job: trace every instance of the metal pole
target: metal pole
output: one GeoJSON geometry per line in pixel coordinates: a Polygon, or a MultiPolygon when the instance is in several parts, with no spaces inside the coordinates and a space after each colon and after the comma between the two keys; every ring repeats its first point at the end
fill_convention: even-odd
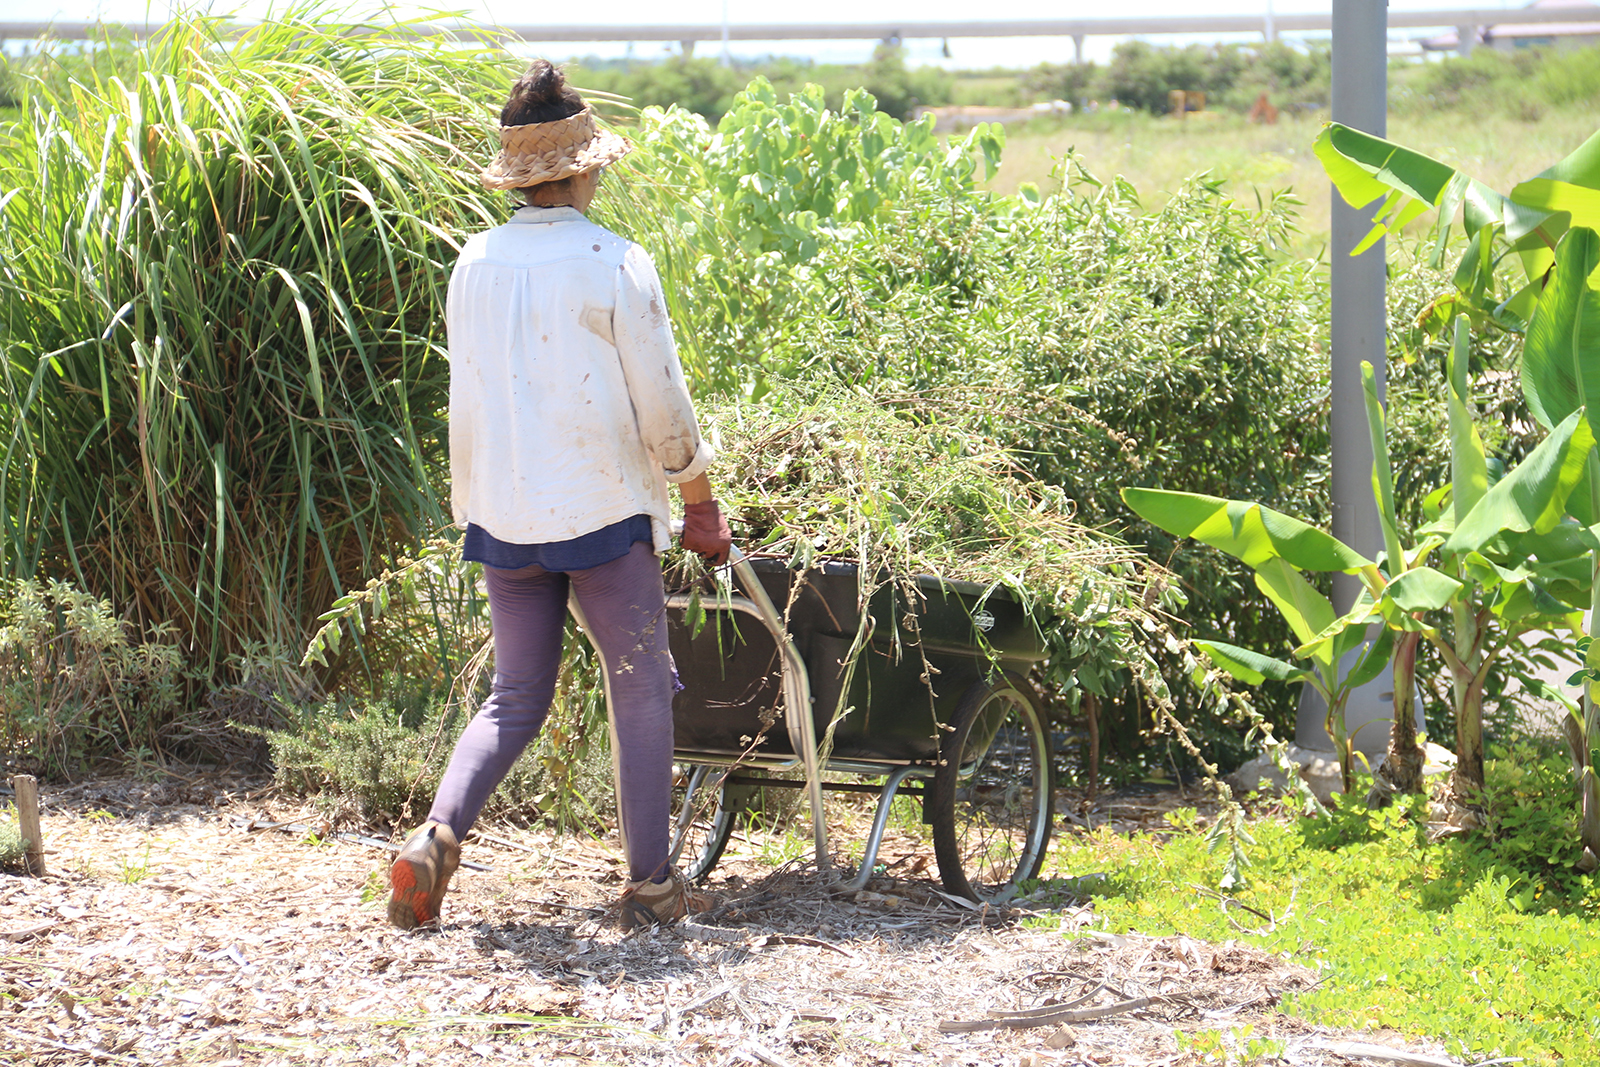
{"type": "MultiPolygon", "coordinates": [[[[1385,252],[1382,240],[1358,258],[1349,254],[1371,227],[1371,221],[1332,191],[1331,248],[1332,523],[1334,536],[1371,558],[1383,544],[1371,483],[1372,457],[1360,382],[1360,362],[1373,363],[1381,396],[1385,378],[1385,252]]],[[[1332,120],[1378,136],[1386,136],[1387,0],[1333,0],[1332,120]]],[[[1349,610],[1360,588],[1356,577],[1341,574],[1335,578],[1335,607],[1342,612],[1349,610]]]]}
{"type": "MultiPolygon", "coordinates": [[[[1369,558],[1375,558],[1383,544],[1371,479],[1372,456],[1360,381],[1360,363],[1372,362],[1381,396],[1385,379],[1386,282],[1384,242],[1380,242],[1357,258],[1349,254],[1371,227],[1371,222],[1332,190],[1330,254],[1332,310],[1331,321],[1331,484],[1332,530],[1337,538],[1369,558]]],[[[1335,121],[1381,137],[1386,133],[1387,0],[1333,0],[1332,116],[1335,121]]],[[[1393,683],[1384,678],[1350,697],[1345,716],[1352,736],[1376,716],[1389,716],[1378,689],[1389,693],[1393,683]]],[[[1321,698],[1302,701],[1297,719],[1297,738],[1301,744],[1324,748],[1329,744],[1322,728],[1321,698]]],[[[1334,607],[1342,614],[1351,608],[1360,590],[1359,578],[1341,573],[1333,578],[1334,607]]],[[[1387,731],[1363,730],[1357,745],[1383,752],[1387,731]]]]}

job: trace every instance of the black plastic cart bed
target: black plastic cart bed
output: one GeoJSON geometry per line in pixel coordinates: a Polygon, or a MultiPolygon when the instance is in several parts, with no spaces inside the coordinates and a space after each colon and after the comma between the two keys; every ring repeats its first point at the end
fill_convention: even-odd
{"type": "Polygon", "coordinates": [[[668,597],[671,647],[684,688],[674,700],[676,778],[673,859],[690,879],[703,877],[717,863],[736,823],[759,788],[788,787],[809,790],[819,865],[828,864],[822,790],[875,791],[879,801],[859,869],[845,888],[862,888],[870,876],[895,795],[916,796],[930,828],[941,877],[948,891],[976,900],[1003,900],[1040,868],[1050,832],[1052,807],[1050,736],[1024,677],[1030,664],[1046,655],[1040,636],[1020,604],[1001,591],[925,577],[917,579],[918,597],[908,597],[891,583],[877,590],[869,601],[864,645],[852,671],[845,666],[861,625],[856,567],[828,562],[798,574],[780,560],[740,557],[736,551],[732,570],[743,594],[721,599],[703,595],[704,624],[693,637],[686,623],[689,595],[668,597]],[[804,769],[804,781],[776,778],[773,773],[804,769]],[[881,778],[883,782],[821,781],[825,771],[829,778],[881,778]]]}

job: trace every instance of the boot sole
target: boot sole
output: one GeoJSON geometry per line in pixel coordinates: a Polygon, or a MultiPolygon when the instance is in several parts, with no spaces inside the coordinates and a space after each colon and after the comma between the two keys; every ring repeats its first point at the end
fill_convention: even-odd
{"type": "Polygon", "coordinates": [[[430,887],[423,884],[426,880],[426,870],[419,870],[419,865],[405,859],[399,859],[392,865],[389,874],[392,892],[387,911],[389,921],[398,928],[409,930],[433,921],[436,917],[431,913],[429,905],[430,887]]]}

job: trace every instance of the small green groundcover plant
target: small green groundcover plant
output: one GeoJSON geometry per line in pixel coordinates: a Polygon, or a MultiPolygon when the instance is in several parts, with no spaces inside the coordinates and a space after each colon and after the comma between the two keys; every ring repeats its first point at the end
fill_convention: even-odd
{"type": "Polygon", "coordinates": [[[1253,823],[1252,882],[1222,901],[1194,887],[1215,884],[1226,858],[1212,851],[1192,809],[1168,816],[1179,834],[1119,837],[1108,832],[1056,841],[1049,861],[1059,871],[1114,871],[1099,881],[1095,912],[1107,931],[1176,934],[1217,941],[1241,939],[1317,969],[1323,978],[1314,988],[1286,999],[1284,1009],[1318,1023],[1342,1027],[1387,1028],[1441,1040],[1466,1063],[1513,1056],[1525,1063],[1600,1064],[1592,1039],[1600,1022],[1600,882],[1572,870],[1569,851],[1578,816],[1566,753],[1519,739],[1489,748],[1489,780],[1496,820],[1481,832],[1426,844],[1420,800],[1373,811],[1353,804],[1314,818],[1265,818],[1253,823]],[[1269,918],[1262,920],[1226,902],[1229,898],[1269,918]]]}
{"type": "Polygon", "coordinates": [[[0,814],[0,868],[12,866],[21,859],[25,851],[24,842],[14,809],[9,808],[0,814]]]}

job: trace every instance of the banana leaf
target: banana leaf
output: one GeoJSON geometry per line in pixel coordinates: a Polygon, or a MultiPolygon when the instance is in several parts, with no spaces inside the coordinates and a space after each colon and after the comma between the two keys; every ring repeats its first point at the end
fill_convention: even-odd
{"type": "Polygon", "coordinates": [[[1257,685],[1268,679],[1287,682],[1308,681],[1313,677],[1313,672],[1284,661],[1224,642],[1199,640],[1194,642],[1216,665],[1233,677],[1250,685],[1257,685]]]}
{"type": "Polygon", "coordinates": [[[1400,575],[1406,568],[1406,560],[1399,536],[1399,527],[1395,504],[1392,472],[1386,439],[1383,407],[1377,396],[1374,367],[1370,362],[1362,361],[1361,366],[1361,379],[1373,458],[1372,481],[1391,575],[1400,575]]]}
{"type": "Polygon", "coordinates": [[[1396,631],[1388,627],[1383,627],[1353,668],[1344,683],[1351,688],[1358,688],[1372,681],[1389,668],[1396,639],[1396,631]]]}
{"type": "Polygon", "coordinates": [[[1568,499],[1586,476],[1586,459],[1596,440],[1581,408],[1570,413],[1525,460],[1488,490],[1462,521],[1442,548],[1448,553],[1462,553],[1474,550],[1507,533],[1535,532],[1543,534],[1554,530],[1565,516],[1568,499]]]}
{"type": "Polygon", "coordinates": [[[1448,605],[1462,589],[1462,583],[1439,571],[1425,567],[1417,567],[1403,573],[1390,582],[1384,589],[1380,607],[1384,609],[1386,617],[1395,609],[1405,613],[1423,612],[1440,609],[1448,605]]]}
{"type": "Polygon", "coordinates": [[[1256,571],[1255,582],[1282,613],[1296,637],[1303,642],[1316,641],[1335,621],[1337,616],[1330,601],[1313,587],[1302,575],[1285,561],[1279,559],[1264,562],[1256,571]]]}
{"type": "Polygon", "coordinates": [[[1178,491],[1130,487],[1122,490],[1122,498],[1139,517],[1176,536],[1189,536],[1217,548],[1258,569],[1270,561],[1280,559],[1301,570],[1355,572],[1372,567],[1372,563],[1324,531],[1258,504],[1178,491]]]}
{"type": "MultiPolygon", "coordinates": [[[[1520,257],[1530,283],[1536,283],[1550,263],[1550,250],[1573,221],[1573,205],[1589,203],[1586,197],[1570,188],[1600,189],[1600,133],[1593,136],[1572,153],[1505,196],[1439,160],[1378,137],[1331,122],[1317,136],[1313,150],[1342,197],[1358,210],[1377,203],[1373,227],[1352,253],[1359,255],[1390,230],[1398,229],[1432,208],[1440,209],[1435,228],[1435,263],[1441,262],[1457,207],[1462,209],[1462,225],[1470,237],[1486,227],[1500,229],[1520,257]]],[[[1505,304],[1526,318],[1539,298],[1537,288],[1528,287],[1505,304]]]]}
{"type": "Polygon", "coordinates": [[[1523,355],[1522,382],[1529,408],[1542,425],[1549,428],[1585,404],[1586,398],[1600,399],[1600,294],[1589,286],[1589,277],[1600,260],[1600,236],[1586,227],[1570,230],[1557,246],[1555,268],[1528,329],[1523,355]]]}
{"type": "Polygon", "coordinates": [[[1451,515],[1456,522],[1468,514],[1487,492],[1488,484],[1485,450],[1468,405],[1467,365],[1470,348],[1470,323],[1464,315],[1455,320],[1452,345],[1448,357],[1448,415],[1451,440],[1451,515]]]}

